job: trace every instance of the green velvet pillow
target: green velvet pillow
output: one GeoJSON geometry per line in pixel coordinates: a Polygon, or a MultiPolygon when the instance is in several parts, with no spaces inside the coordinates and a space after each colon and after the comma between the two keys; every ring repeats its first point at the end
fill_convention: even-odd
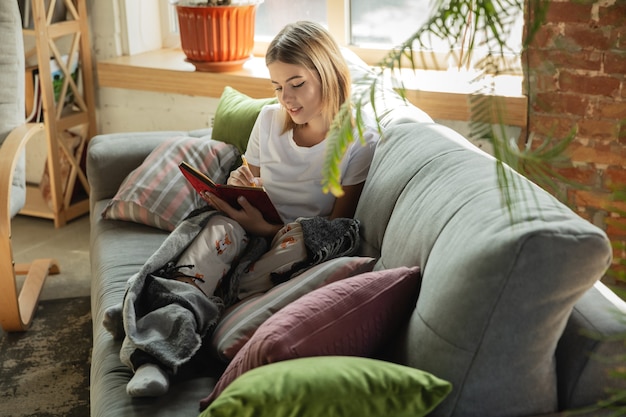
{"type": "Polygon", "coordinates": [[[254,99],[238,91],[231,87],[226,86],[219,101],[214,120],[211,139],[217,140],[231,144],[237,147],[242,154],[245,152],[249,138],[255,122],[259,113],[264,106],[268,104],[277,103],[277,98],[254,99]]]}
{"type": "Polygon", "coordinates": [[[388,362],[368,358],[347,356],[318,356],[282,361],[252,369],[234,380],[200,416],[205,417],[247,416],[264,417],[298,416],[303,417],[350,416],[369,417],[391,416],[398,417],[416,417],[428,415],[452,390],[451,384],[424,371],[388,362]]]}

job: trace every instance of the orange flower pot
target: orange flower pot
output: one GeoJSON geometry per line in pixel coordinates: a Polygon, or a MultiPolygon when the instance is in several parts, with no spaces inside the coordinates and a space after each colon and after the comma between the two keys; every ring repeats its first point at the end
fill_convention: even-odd
{"type": "Polygon", "coordinates": [[[254,43],[256,4],[251,5],[219,6],[186,6],[176,5],[178,18],[182,49],[186,56],[188,61],[194,64],[197,70],[221,72],[240,68],[251,56],[254,43]]]}

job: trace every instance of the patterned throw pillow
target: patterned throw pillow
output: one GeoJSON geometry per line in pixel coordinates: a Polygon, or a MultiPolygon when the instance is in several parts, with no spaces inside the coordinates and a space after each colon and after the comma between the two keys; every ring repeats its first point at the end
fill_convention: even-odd
{"type": "Polygon", "coordinates": [[[124,220],[143,224],[170,231],[193,210],[206,204],[193,189],[181,173],[178,165],[183,160],[198,168],[218,183],[224,183],[232,167],[238,162],[239,151],[232,145],[210,139],[181,136],[169,139],[153,150],[140,166],[134,170],[125,178],[118,191],[102,212],[102,216],[107,219],[124,220]]]}
{"type": "Polygon", "coordinates": [[[415,306],[421,278],[419,267],[400,267],[365,273],[329,284],[299,298],[276,313],[262,324],[227,367],[209,396],[201,401],[201,407],[207,407],[237,378],[250,370],[273,363],[303,357],[340,355],[368,357],[374,355],[382,346],[384,342],[394,335],[400,324],[405,323],[415,306]]]}

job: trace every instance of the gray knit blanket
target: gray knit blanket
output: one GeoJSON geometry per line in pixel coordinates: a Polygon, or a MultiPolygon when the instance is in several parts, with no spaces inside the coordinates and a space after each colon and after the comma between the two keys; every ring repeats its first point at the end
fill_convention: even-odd
{"type": "Polygon", "coordinates": [[[296,220],[301,224],[303,234],[304,244],[307,250],[307,260],[294,264],[290,270],[282,274],[274,273],[271,274],[271,280],[274,285],[284,282],[295,276],[316,265],[323,262],[337,257],[353,255],[358,248],[359,242],[359,221],[355,219],[343,218],[331,220],[321,217],[313,217],[309,218],[300,218],[296,220]]]}
{"type": "MultiPolygon", "coordinates": [[[[132,368],[130,357],[136,349],[144,351],[174,372],[197,352],[206,336],[215,326],[224,307],[238,301],[239,278],[248,266],[268,250],[269,242],[264,238],[252,237],[240,259],[233,265],[214,296],[208,297],[192,285],[171,279],[173,268],[178,258],[216,212],[212,210],[199,210],[181,222],[137,273],[128,280],[126,292],[122,304],[108,309],[105,313],[104,326],[117,339],[126,336],[120,352],[121,361],[132,368]]],[[[315,217],[297,220],[302,224],[304,240],[308,255],[307,260],[296,265],[287,273],[271,277],[274,283],[282,282],[319,263],[341,256],[350,256],[358,250],[359,234],[359,221],[352,219],[339,219],[331,220],[315,217]]]]}

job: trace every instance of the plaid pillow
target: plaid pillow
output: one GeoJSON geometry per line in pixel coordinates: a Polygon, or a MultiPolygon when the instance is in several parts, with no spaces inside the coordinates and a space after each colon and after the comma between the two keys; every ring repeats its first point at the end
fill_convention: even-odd
{"type": "Polygon", "coordinates": [[[117,193],[102,212],[102,216],[107,219],[131,221],[170,231],[193,210],[206,204],[199,196],[180,172],[179,163],[184,160],[197,168],[219,183],[225,182],[228,174],[239,158],[239,152],[235,146],[211,139],[181,136],[167,140],[151,152],[141,165],[130,173],[122,183],[117,193]]]}

